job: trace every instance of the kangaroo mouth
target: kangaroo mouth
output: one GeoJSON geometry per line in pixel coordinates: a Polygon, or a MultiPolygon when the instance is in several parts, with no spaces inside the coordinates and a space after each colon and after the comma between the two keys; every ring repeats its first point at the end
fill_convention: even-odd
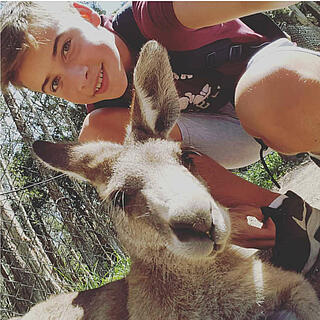
{"type": "Polygon", "coordinates": [[[211,225],[210,229],[204,231],[200,231],[194,228],[192,225],[175,223],[171,228],[174,234],[181,244],[190,245],[193,243],[201,244],[206,246],[210,246],[212,249],[210,256],[215,254],[215,252],[219,252],[223,250],[224,246],[224,242],[220,238],[214,224],[211,225]]]}
{"type": "Polygon", "coordinates": [[[201,231],[197,230],[190,225],[182,224],[176,224],[170,228],[172,229],[172,230],[180,242],[189,242],[195,240],[199,241],[200,240],[209,240],[214,242],[214,240],[215,228],[213,224],[210,229],[207,231],[201,231]]]}

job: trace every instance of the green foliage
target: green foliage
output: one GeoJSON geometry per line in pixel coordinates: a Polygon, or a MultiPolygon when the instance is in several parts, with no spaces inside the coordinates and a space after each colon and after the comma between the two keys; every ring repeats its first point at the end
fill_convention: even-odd
{"type": "MultiPolygon", "coordinates": [[[[259,161],[243,169],[239,169],[234,171],[235,174],[257,185],[267,189],[271,189],[275,186],[271,180],[269,175],[262,165],[261,161],[259,161]]],[[[294,161],[285,161],[280,157],[278,153],[274,152],[265,157],[265,161],[270,171],[275,179],[277,180],[283,176],[288,172],[294,168],[306,158],[302,157],[298,158],[294,161]]]]}
{"type": "MultiPolygon", "coordinates": [[[[12,160],[8,166],[8,170],[11,175],[15,177],[14,184],[15,188],[22,188],[27,186],[32,182],[39,182],[42,178],[32,157],[29,148],[24,144],[21,149],[15,153],[12,160]]],[[[32,187],[34,188],[27,189],[22,192],[30,198],[33,208],[39,208],[48,200],[48,196],[46,192],[40,187],[32,187]]]]}
{"type": "MultiPolygon", "coordinates": [[[[289,7],[286,7],[286,8],[269,11],[265,13],[271,18],[280,26],[283,24],[294,25],[296,26],[301,24],[294,13],[293,12],[289,7]]],[[[302,1],[294,5],[308,18],[310,22],[317,26],[320,26],[320,23],[316,16],[311,13],[310,8],[308,8],[308,4],[302,1]]]]}
{"type": "Polygon", "coordinates": [[[279,25],[286,23],[292,25],[294,25],[299,24],[298,20],[289,8],[282,8],[284,9],[280,9],[269,11],[267,11],[266,14],[279,25]]]}
{"type": "Polygon", "coordinates": [[[101,15],[102,14],[106,14],[105,10],[102,9],[99,2],[93,1],[81,1],[79,2],[85,4],[85,5],[90,7],[99,14],[101,15]]]}
{"type": "MultiPolygon", "coordinates": [[[[296,6],[303,12],[310,22],[317,26],[320,26],[320,22],[318,18],[319,18],[319,14],[317,14],[309,7],[308,6],[306,2],[301,2],[296,6]]],[[[318,6],[320,5],[319,2],[313,2],[314,4],[318,4],[318,6]]],[[[320,10],[320,7],[319,8],[320,10]]]]}
{"type": "Polygon", "coordinates": [[[85,118],[87,114],[86,107],[85,105],[81,104],[76,104],[74,108],[69,107],[68,110],[69,115],[73,122],[79,133],[81,129],[85,118]]]}
{"type": "Polygon", "coordinates": [[[106,271],[105,275],[101,276],[96,270],[97,264],[96,262],[93,267],[90,268],[86,265],[77,261],[73,261],[74,265],[74,271],[77,275],[77,279],[76,284],[71,275],[65,274],[63,270],[57,270],[61,278],[68,283],[68,284],[73,290],[80,291],[97,288],[102,286],[106,284],[123,278],[129,273],[130,267],[130,259],[119,254],[115,252],[113,259],[113,263],[110,268],[106,266],[106,271]]]}

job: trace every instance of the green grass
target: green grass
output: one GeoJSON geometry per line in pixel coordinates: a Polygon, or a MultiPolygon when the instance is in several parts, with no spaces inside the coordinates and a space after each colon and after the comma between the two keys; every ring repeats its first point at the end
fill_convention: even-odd
{"type": "Polygon", "coordinates": [[[130,260],[128,257],[124,258],[117,254],[117,260],[110,268],[105,274],[102,278],[95,270],[91,271],[87,270],[87,276],[80,278],[75,289],[77,291],[82,291],[90,289],[98,288],[108,283],[124,278],[128,273],[130,269],[130,260]]]}
{"type": "MultiPolygon", "coordinates": [[[[269,175],[262,165],[261,161],[259,161],[245,168],[234,170],[233,172],[237,175],[255,184],[267,189],[271,189],[275,187],[275,186],[271,180],[269,175]]],[[[288,172],[300,164],[304,161],[306,157],[302,156],[297,159],[293,161],[285,161],[280,157],[278,153],[274,152],[268,155],[264,158],[267,165],[269,169],[273,176],[277,181],[288,172]]]]}
{"type": "Polygon", "coordinates": [[[98,288],[110,282],[118,280],[123,278],[129,273],[130,267],[130,259],[119,254],[114,251],[114,257],[112,266],[106,267],[106,271],[104,275],[102,275],[96,271],[96,264],[90,268],[85,264],[79,263],[73,271],[76,275],[77,279],[75,282],[70,275],[60,270],[57,270],[61,278],[66,282],[67,286],[72,288],[73,291],[81,291],[98,288]]]}

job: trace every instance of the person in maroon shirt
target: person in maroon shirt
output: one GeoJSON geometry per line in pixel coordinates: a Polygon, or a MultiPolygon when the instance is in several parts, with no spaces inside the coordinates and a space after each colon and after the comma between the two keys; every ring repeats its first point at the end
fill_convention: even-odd
{"type": "MultiPolygon", "coordinates": [[[[311,207],[295,194],[284,195],[261,188],[238,177],[226,169],[244,165],[256,161],[259,147],[252,137],[261,139],[273,149],[285,154],[308,152],[317,158],[320,153],[320,59],[316,52],[300,49],[285,38],[266,46],[253,56],[249,63],[225,64],[219,71],[228,76],[241,73],[234,86],[234,108],[230,102],[216,109],[215,105],[218,89],[210,75],[174,74],[180,97],[181,117],[171,133],[171,138],[178,141],[187,141],[201,152],[203,156],[193,156],[193,160],[200,174],[206,181],[214,198],[232,210],[231,219],[243,229],[233,235],[232,242],[244,247],[267,248],[275,246],[275,264],[313,276],[318,270],[320,241],[320,231],[309,232],[309,221],[320,226],[320,211],[311,207]],[[284,238],[288,228],[296,229],[297,241],[289,239],[284,248],[279,241],[284,238]],[[250,226],[246,223],[247,216],[254,216],[264,224],[261,229],[250,226]],[[271,211],[282,212],[282,218],[264,219],[263,210],[272,217],[271,211]],[[295,223],[293,218],[303,221],[304,225],[295,223]],[[293,254],[296,246],[302,248],[297,254],[293,254]],[[291,256],[283,255],[283,251],[292,252],[291,256]],[[216,136],[216,127],[223,136],[216,136]],[[302,216],[303,207],[307,215],[302,216]],[[289,259],[291,266],[285,265],[289,259]]],[[[83,142],[100,139],[121,143],[125,135],[125,128],[129,120],[128,97],[131,77],[137,53],[114,31],[107,18],[101,26],[101,18],[89,8],[79,3],[66,10],[57,9],[57,3],[43,5],[34,3],[26,5],[21,2],[15,4],[9,3],[2,9],[1,20],[4,21],[1,32],[2,68],[2,91],[9,83],[63,98],[73,102],[87,104],[89,110],[78,139],[83,142]],[[7,32],[19,17],[27,23],[17,32],[24,37],[10,37],[7,32]],[[29,15],[36,15],[37,19],[27,19],[25,12],[29,11],[29,15]],[[102,107],[94,107],[102,101],[102,107]],[[38,23],[44,15],[46,20],[38,23]]],[[[290,3],[274,2],[134,2],[132,9],[138,27],[147,39],[156,39],[170,50],[190,50],[227,37],[236,42],[262,44],[268,39],[254,31],[237,19],[258,12],[283,7],[290,3]]]]}

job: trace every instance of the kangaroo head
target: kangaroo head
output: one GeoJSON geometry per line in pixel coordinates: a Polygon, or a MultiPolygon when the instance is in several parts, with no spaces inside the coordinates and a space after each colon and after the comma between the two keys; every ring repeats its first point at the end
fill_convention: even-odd
{"type": "Polygon", "coordinates": [[[90,182],[96,187],[102,199],[112,204],[112,219],[121,242],[131,256],[147,260],[164,253],[189,259],[210,258],[217,252],[223,249],[229,234],[230,225],[227,212],[213,200],[205,185],[193,174],[188,151],[182,150],[179,143],[166,140],[179,114],[179,103],[166,50],[155,41],[149,41],[142,50],[134,72],[134,83],[135,91],[130,124],[127,130],[127,136],[123,145],[103,141],[97,142],[67,144],[38,141],[34,143],[34,150],[37,156],[51,168],[90,182]]]}

